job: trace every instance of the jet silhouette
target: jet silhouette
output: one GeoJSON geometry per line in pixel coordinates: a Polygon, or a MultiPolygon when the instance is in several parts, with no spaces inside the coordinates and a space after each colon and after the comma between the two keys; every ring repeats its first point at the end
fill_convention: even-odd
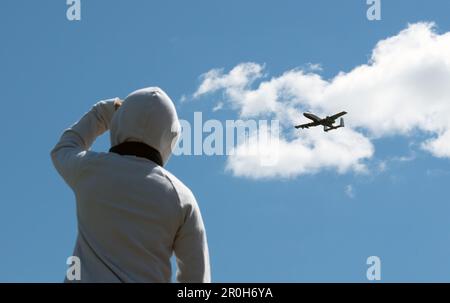
{"type": "Polygon", "coordinates": [[[323,125],[325,133],[331,130],[339,128],[344,127],[344,120],[342,117],[340,120],[340,124],[338,125],[334,125],[335,121],[340,117],[348,113],[345,111],[341,112],[331,116],[327,116],[326,118],[321,118],[311,113],[306,112],[306,113],[302,114],[307,118],[313,121],[313,122],[308,123],[295,126],[295,128],[300,129],[302,129],[316,126],[323,125]]]}

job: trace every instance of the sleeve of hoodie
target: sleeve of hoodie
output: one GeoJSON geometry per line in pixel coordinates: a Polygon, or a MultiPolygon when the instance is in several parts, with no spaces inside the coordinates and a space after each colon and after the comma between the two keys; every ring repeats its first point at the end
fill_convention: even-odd
{"type": "Polygon", "coordinates": [[[176,258],[177,268],[176,281],[182,283],[207,283],[211,282],[209,255],[205,228],[199,208],[195,198],[189,189],[181,195],[182,205],[184,220],[177,233],[174,244],[174,251],[176,258]]]}
{"type": "Polygon", "coordinates": [[[64,131],[58,142],[51,152],[51,159],[57,171],[70,186],[74,185],[82,167],[89,155],[94,153],[89,150],[96,138],[109,129],[112,117],[114,113],[114,101],[119,100],[117,98],[97,102],[80,120],[64,131]]]}

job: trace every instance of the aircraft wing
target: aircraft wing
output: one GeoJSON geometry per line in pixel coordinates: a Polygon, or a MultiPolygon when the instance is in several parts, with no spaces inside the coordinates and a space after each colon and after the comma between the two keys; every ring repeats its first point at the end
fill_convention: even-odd
{"type": "Polygon", "coordinates": [[[346,111],[342,111],[342,112],[336,114],[332,116],[329,116],[330,119],[335,120],[344,115],[348,113],[346,111]]]}
{"type": "Polygon", "coordinates": [[[303,124],[295,126],[295,128],[299,129],[300,128],[302,129],[311,127],[320,125],[320,123],[318,122],[310,122],[312,123],[303,124]]]}

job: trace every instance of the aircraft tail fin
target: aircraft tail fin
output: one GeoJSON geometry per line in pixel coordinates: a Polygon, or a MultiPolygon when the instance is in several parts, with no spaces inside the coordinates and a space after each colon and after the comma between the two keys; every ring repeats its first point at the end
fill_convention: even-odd
{"type": "Polygon", "coordinates": [[[334,130],[339,128],[344,127],[344,119],[342,118],[341,117],[339,125],[330,127],[328,127],[324,125],[324,131],[327,132],[331,130],[334,130]]]}

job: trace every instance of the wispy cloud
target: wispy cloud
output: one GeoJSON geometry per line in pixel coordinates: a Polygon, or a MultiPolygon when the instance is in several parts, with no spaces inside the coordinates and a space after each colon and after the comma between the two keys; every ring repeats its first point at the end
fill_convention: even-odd
{"type": "Polygon", "coordinates": [[[427,169],[426,171],[426,175],[429,177],[439,177],[450,176],[450,170],[440,169],[427,169]]]}
{"type": "Polygon", "coordinates": [[[312,72],[318,72],[323,71],[323,68],[321,64],[315,63],[308,63],[306,67],[307,67],[306,69],[312,72]]]}
{"type": "Polygon", "coordinates": [[[409,155],[401,156],[392,157],[390,160],[392,161],[401,162],[408,162],[412,161],[416,159],[416,154],[415,152],[411,152],[409,155]]]}
{"type": "Polygon", "coordinates": [[[377,172],[380,173],[384,172],[392,165],[390,164],[401,163],[399,164],[404,163],[410,162],[416,159],[416,152],[412,151],[407,155],[399,156],[389,157],[380,161],[377,166],[377,172]]]}
{"type": "Polygon", "coordinates": [[[184,102],[188,101],[188,97],[187,96],[183,94],[180,98],[179,101],[180,103],[184,103],[184,102]]]}
{"type": "Polygon", "coordinates": [[[222,103],[224,102],[219,102],[213,107],[212,111],[215,112],[220,110],[223,109],[224,104],[222,103]]]}
{"type": "Polygon", "coordinates": [[[352,199],[355,198],[355,192],[354,187],[350,184],[345,187],[345,193],[348,197],[352,199]]]}

